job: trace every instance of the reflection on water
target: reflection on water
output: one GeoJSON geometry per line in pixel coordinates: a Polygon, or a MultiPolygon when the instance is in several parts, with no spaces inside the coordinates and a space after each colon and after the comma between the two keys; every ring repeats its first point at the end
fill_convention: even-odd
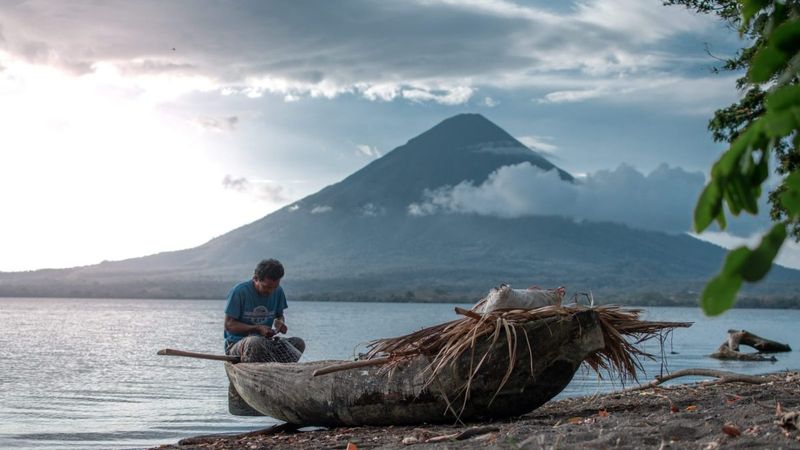
{"type": "MultiPolygon", "coordinates": [[[[219,354],[222,348],[222,313],[225,301],[57,299],[0,299],[0,435],[0,447],[81,448],[120,448],[143,447],[176,441],[191,435],[245,431],[265,427],[272,419],[229,416],[227,412],[227,381],[221,362],[154,355],[158,349],[168,347],[219,354]]],[[[453,304],[329,303],[292,301],[286,317],[291,333],[304,337],[308,347],[303,360],[350,359],[371,339],[401,335],[426,326],[455,319],[453,304]]],[[[778,354],[778,363],[724,362],[706,358],[724,339],[729,328],[745,328],[759,335],[796,346],[791,330],[800,317],[800,311],[734,310],[716,320],[703,317],[697,308],[648,308],[646,317],[655,320],[695,321],[693,328],[676,331],[667,342],[665,366],[671,371],[693,366],[751,373],[800,368],[800,359],[795,352],[778,354]]],[[[593,373],[581,370],[561,396],[594,394],[620,387],[619,383],[598,380],[593,373]]],[[[662,361],[647,361],[645,381],[660,373],[662,361]]],[[[646,343],[645,349],[659,356],[658,342],[646,343]]]]}

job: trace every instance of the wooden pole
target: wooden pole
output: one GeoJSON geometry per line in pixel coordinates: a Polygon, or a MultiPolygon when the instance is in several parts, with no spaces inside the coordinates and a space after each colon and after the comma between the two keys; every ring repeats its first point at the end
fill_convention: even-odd
{"type": "Polygon", "coordinates": [[[240,357],[236,356],[209,354],[191,352],[167,348],[158,351],[157,354],[159,355],[178,356],[195,358],[200,359],[227,361],[232,363],[236,363],[240,362],[240,357]]]}
{"type": "Polygon", "coordinates": [[[334,365],[321,368],[314,371],[312,375],[314,377],[331,373],[356,368],[385,364],[391,359],[388,357],[381,358],[377,358],[357,361],[334,365]]]}

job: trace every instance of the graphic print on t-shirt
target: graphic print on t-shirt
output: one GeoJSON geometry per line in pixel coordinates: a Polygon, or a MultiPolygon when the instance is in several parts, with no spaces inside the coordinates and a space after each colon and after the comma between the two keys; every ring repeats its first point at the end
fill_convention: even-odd
{"type": "Polygon", "coordinates": [[[266,324],[274,318],[274,312],[268,310],[265,306],[261,305],[256,307],[253,311],[245,312],[244,319],[251,321],[251,323],[258,325],[259,324],[266,324]]]}

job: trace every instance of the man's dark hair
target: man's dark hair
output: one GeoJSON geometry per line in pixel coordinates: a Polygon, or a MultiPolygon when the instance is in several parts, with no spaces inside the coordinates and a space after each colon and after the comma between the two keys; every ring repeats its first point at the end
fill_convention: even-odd
{"type": "Polygon", "coordinates": [[[268,259],[266,260],[262,260],[256,267],[254,273],[255,278],[260,281],[266,278],[273,280],[280,280],[284,275],[284,267],[277,259],[268,259]]]}

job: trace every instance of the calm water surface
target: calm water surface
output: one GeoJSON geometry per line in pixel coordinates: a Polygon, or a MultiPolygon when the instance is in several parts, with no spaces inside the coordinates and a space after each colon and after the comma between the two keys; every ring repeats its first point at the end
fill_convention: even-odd
{"type": "MultiPolygon", "coordinates": [[[[155,355],[158,349],[167,347],[221,354],[223,301],[60,299],[0,299],[0,448],[139,448],[177,441],[183,437],[213,433],[237,432],[263,428],[274,420],[231,416],[227,412],[227,380],[221,362],[155,355]]],[[[286,315],[291,335],[303,336],[308,346],[303,361],[326,359],[349,359],[371,339],[401,335],[426,326],[455,319],[453,304],[333,303],[292,301],[286,315]]],[[[665,361],[647,362],[645,381],[660,373],[664,364],[671,371],[695,366],[747,373],[758,373],[786,369],[800,369],[798,352],[779,354],[777,363],[722,362],[705,357],[723,341],[728,328],[742,328],[798,348],[794,331],[800,317],[798,310],[734,310],[717,319],[704,318],[697,308],[647,308],[646,318],[657,320],[695,321],[693,328],[677,330],[667,342],[665,361]]],[[[598,380],[594,374],[581,370],[561,396],[587,395],[619,388],[619,384],[598,380]]],[[[661,354],[656,342],[645,345],[645,350],[661,354]]]]}

